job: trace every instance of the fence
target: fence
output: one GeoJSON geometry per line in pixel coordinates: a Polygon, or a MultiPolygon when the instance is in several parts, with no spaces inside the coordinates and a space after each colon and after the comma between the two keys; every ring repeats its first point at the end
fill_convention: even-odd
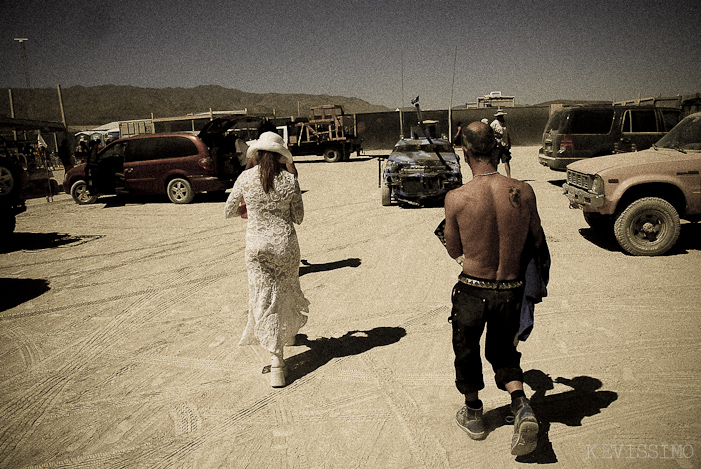
{"type": "MultiPolygon", "coordinates": [[[[401,135],[410,136],[411,128],[416,126],[418,122],[417,113],[413,110],[402,111],[356,114],[358,133],[363,139],[363,148],[367,150],[379,150],[392,148],[401,135]]],[[[541,142],[542,134],[550,114],[550,106],[534,106],[530,107],[504,108],[507,124],[513,145],[537,145],[541,142]]],[[[490,123],[494,120],[495,108],[482,108],[480,109],[466,109],[454,110],[422,111],[422,116],[425,121],[436,121],[437,135],[442,137],[449,138],[456,132],[458,122],[465,124],[487,118],[490,123]]]]}

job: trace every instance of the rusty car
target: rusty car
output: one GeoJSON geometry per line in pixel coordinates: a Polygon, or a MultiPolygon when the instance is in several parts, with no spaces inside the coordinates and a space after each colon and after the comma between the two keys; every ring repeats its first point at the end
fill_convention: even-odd
{"type": "Polygon", "coordinates": [[[409,139],[400,139],[395,145],[384,166],[381,179],[381,202],[383,206],[388,206],[394,201],[401,205],[422,206],[429,203],[439,203],[443,201],[447,192],[462,185],[462,177],[460,163],[452,144],[444,139],[418,138],[418,134],[409,139]]]}

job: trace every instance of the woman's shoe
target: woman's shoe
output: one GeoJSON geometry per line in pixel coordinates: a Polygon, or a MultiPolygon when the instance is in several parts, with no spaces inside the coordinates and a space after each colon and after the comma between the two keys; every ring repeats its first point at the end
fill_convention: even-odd
{"type": "Polygon", "coordinates": [[[270,371],[271,377],[271,386],[275,388],[281,387],[285,387],[286,369],[284,360],[282,355],[271,354],[271,367],[270,371]]]}
{"type": "Polygon", "coordinates": [[[280,368],[271,367],[271,386],[274,388],[278,388],[286,386],[285,377],[285,367],[278,367],[280,368]]]}

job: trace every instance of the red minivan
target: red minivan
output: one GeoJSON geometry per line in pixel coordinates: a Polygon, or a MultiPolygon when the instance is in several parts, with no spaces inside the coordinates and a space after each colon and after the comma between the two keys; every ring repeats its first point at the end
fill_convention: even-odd
{"type": "Polygon", "coordinates": [[[144,135],[120,139],[109,144],[84,164],[75,167],[66,173],[63,185],[65,192],[70,194],[78,204],[95,203],[99,195],[116,194],[166,194],[172,203],[184,204],[192,202],[196,194],[202,192],[223,192],[232,187],[235,180],[244,168],[246,146],[241,142],[257,138],[265,119],[254,117],[230,116],[210,121],[198,134],[182,133],[144,135]]]}

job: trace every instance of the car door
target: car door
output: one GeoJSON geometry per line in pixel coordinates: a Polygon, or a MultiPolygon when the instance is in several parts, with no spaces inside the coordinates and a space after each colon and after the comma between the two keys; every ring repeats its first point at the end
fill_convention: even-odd
{"type": "Polygon", "coordinates": [[[151,194],[155,192],[154,185],[157,176],[157,172],[153,166],[152,162],[157,145],[154,141],[160,139],[159,137],[144,137],[130,140],[127,146],[125,154],[124,173],[124,187],[127,193],[138,193],[151,194]]]}
{"type": "Polygon", "coordinates": [[[116,192],[119,176],[123,171],[125,148],[125,141],[116,141],[106,147],[96,155],[89,155],[86,164],[86,182],[93,192],[100,194],[112,194],[116,192]]]}
{"type": "Polygon", "coordinates": [[[625,151],[637,151],[649,148],[662,137],[665,133],[661,122],[658,122],[657,115],[655,108],[651,108],[629,109],[625,111],[622,122],[621,135],[621,149],[625,151]]]}

